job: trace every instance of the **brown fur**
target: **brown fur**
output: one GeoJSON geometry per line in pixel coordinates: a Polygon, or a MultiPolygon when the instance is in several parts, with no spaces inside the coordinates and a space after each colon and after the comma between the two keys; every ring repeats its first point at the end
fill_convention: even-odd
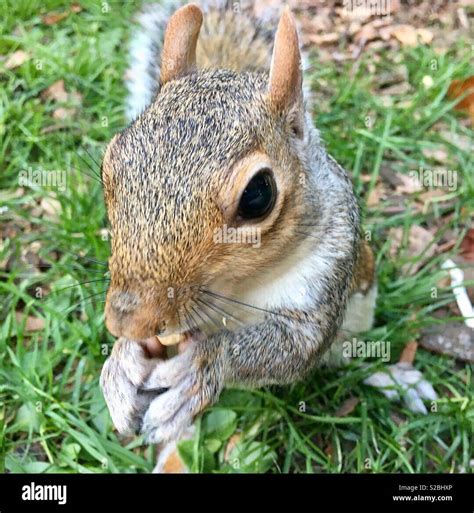
{"type": "MultiPolygon", "coordinates": [[[[204,407],[215,402],[225,384],[237,384],[256,387],[273,383],[286,384],[302,378],[315,366],[334,341],[344,317],[349,298],[355,291],[366,290],[373,279],[373,257],[365,242],[360,241],[360,212],[347,174],[326,152],[304,106],[301,78],[301,61],[295,24],[288,10],[284,11],[275,37],[272,63],[267,31],[245,12],[233,13],[211,10],[204,25],[203,38],[195,39],[200,17],[194,6],[180,9],[172,19],[164,43],[164,65],[152,104],[125,130],[112,140],[104,157],[103,174],[105,198],[112,232],[111,281],[106,304],[106,323],[112,334],[133,340],[186,330],[191,324],[192,339],[184,352],[165,362],[158,362],[150,375],[143,374],[141,386],[150,391],[167,388],[167,392],[151,398],[140,428],[151,443],[179,437],[204,407]],[[252,293],[261,306],[253,309],[260,317],[246,315],[231,327],[218,325],[207,337],[198,338],[206,323],[188,315],[191,308],[204,298],[212,302],[205,290],[225,294],[230,301],[252,293]],[[238,201],[249,179],[261,167],[271,167],[278,189],[275,207],[265,220],[243,223],[237,216],[238,201]],[[214,230],[240,224],[250,229],[253,224],[261,229],[261,244],[258,250],[245,243],[215,243],[214,230]],[[238,34],[241,26],[252,42],[244,58],[241,44],[223,44],[227,31],[232,41],[238,34]],[[206,62],[212,69],[194,68],[194,47],[198,62],[206,62]]],[[[110,366],[117,371],[117,377],[107,371],[104,386],[115,413],[120,410],[110,380],[118,380],[117,389],[129,390],[130,379],[114,361],[110,366]]],[[[236,301],[224,305],[234,315],[239,315],[236,301]]],[[[123,422],[136,421],[130,414],[123,422]]]]}

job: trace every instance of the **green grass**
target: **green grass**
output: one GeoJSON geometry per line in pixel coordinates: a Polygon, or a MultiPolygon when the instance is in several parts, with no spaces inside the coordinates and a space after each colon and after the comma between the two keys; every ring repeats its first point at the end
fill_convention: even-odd
{"type": "MultiPolygon", "coordinates": [[[[9,233],[0,250],[0,262],[9,262],[8,270],[0,270],[0,395],[0,465],[11,472],[147,472],[153,468],[154,450],[137,439],[120,440],[114,431],[98,386],[99,371],[113,342],[102,324],[106,268],[99,262],[108,259],[108,242],[102,235],[106,223],[100,183],[95,176],[105,143],[125,124],[123,113],[126,40],[135,3],[110,2],[110,12],[102,13],[100,2],[81,0],[82,11],[52,26],[43,25],[39,14],[64,9],[60,1],[11,1],[1,23],[0,56],[24,49],[32,59],[10,72],[0,64],[0,121],[1,200],[0,229],[9,233]],[[51,117],[57,105],[40,99],[41,91],[62,78],[69,93],[78,92],[82,98],[75,115],[61,122],[51,117]],[[68,176],[65,192],[43,187],[25,187],[19,192],[19,172],[27,168],[63,171],[68,176]],[[44,218],[38,205],[55,194],[62,208],[58,219],[44,218]],[[29,333],[14,315],[17,310],[44,320],[44,329],[29,333]],[[40,242],[41,272],[34,272],[28,262],[36,251],[40,242]]],[[[314,116],[331,153],[352,172],[365,214],[365,224],[376,252],[379,287],[376,326],[365,338],[391,341],[393,363],[407,342],[418,339],[422,327],[451,320],[435,311],[453,300],[450,289],[440,287],[441,264],[448,254],[433,256],[414,276],[401,271],[403,247],[397,257],[390,256],[389,228],[416,225],[430,226],[442,216],[437,238],[448,232],[457,242],[451,253],[455,254],[472,216],[474,189],[472,152],[456,143],[461,137],[472,141],[472,131],[464,127],[444,96],[452,79],[470,76],[470,45],[461,39],[443,56],[426,46],[384,54],[371,74],[367,67],[373,60],[369,49],[352,79],[347,78],[351,68],[330,63],[319,65],[316,51],[310,76],[314,92],[321,97],[314,116]],[[417,195],[403,198],[404,210],[394,214],[385,213],[386,201],[367,209],[363,204],[381,171],[387,168],[405,174],[414,169],[435,167],[422,150],[443,148],[447,155],[445,167],[457,171],[458,188],[423,211],[413,209],[417,195]],[[376,92],[379,77],[401,63],[407,66],[410,89],[387,106],[376,92]],[[421,79],[431,74],[435,85],[426,91],[421,79]],[[444,141],[440,132],[451,133],[455,144],[444,141]],[[437,286],[437,298],[432,298],[432,288],[437,286]],[[430,69],[434,58],[438,69],[430,69]]],[[[418,349],[416,365],[433,384],[440,397],[434,412],[419,417],[361,382],[382,365],[379,361],[355,362],[345,369],[321,369],[301,384],[254,391],[225,391],[219,404],[200,421],[197,438],[181,447],[182,455],[193,471],[350,472],[455,472],[468,468],[472,453],[472,369],[448,357],[418,349]],[[337,417],[335,413],[350,396],[361,401],[347,417],[337,417]],[[223,457],[228,438],[237,431],[243,437],[226,462],[223,457]]]]}

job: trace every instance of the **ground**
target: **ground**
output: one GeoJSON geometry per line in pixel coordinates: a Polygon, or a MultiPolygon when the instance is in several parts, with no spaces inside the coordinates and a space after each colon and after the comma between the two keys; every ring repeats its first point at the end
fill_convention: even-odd
{"type": "MultiPolygon", "coordinates": [[[[442,329],[462,319],[441,264],[451,257],[470,275],[472,251],[468,248],[474,193],[471,120],[455,109],[447,94],[453,80],[466,80],[472,72],[472,40],[467,27],[474,13],[467,3],[393,2],[394,16],[386,23],[380,15],[358,20],[346,18],[328,2],[295,2],[303,29],[303,40],[311,55],[308,75],[315,98],[314,118],[331,154],[350,171],[364,214],[364,233],[376,252],[379,292],[374,329],[359,339],[390,342],[392,363],[396,362],[407,343],[420,342],[413,363],[433,385],[440,400],[427,404],[428,415],[415,414],[362,382],[385,364],[379,359],[356,360],[343,370],[320,369],[300,384],[253,391],[226,391],[218,404],[198,421],[196,438],[181,445],[181,455],[193,471],[242,472],[467,472],[472,466],[472,367],[458,358],[424,349],[427,327],[442,329]],[[456,180],[451,184],[417,184],[406,178],[419,171],[429,179],[435,169],[456,180]]],[[[143,445],[141,438],[121,439],[114,431],[98,385],[100,370],[114,340],[105,331],[102,314],[109,247],[99,173],[101,155],[107,141],[124,125],[126,43],[136,2],[82,0],[73,4],[49,0],[10,1],[0,24],[1,139],[0,244],[0,465],[7,472],[148,472],[154,467],[154,448],[143,445]],[[41,170],[53,171],[59,182],[48,187],[23,181],[41,170]]]]}

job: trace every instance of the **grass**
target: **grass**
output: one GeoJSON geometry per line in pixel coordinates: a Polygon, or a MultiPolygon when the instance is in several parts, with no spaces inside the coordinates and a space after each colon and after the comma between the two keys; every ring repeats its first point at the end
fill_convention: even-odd
{"type": "MultiPolygon", "coordinates": [[[[125,44],[135,4],[110,2],[109,12],[103,13],[99,2],[81,0],[82,11],[50,27],[41,22],[40,14],[66,8],[58,1],[10,1],[1,22],[0,55],[7,55],[22,49],[32,57],[17,69],[0,71],[1,158],[0,225],[4,238],[0,253],[0,294],[2,303],[0,337],[0,466],[7,472],[149,472],[153,467],[154,449],[143,445],[141,439],[120,440],[114,431],[98,386],[99,372],[113,342],[103,326],[104,265],[109,252],[101,187],[96,175],[104,144],[125,124],[123,113],[124,98],[125,44]],[[62,171],[68,176],[65,190],[36,186],[19,188],[19,171],[30,168],[62,171]],[[67,92],[81,94],[80,106],[72,95],[65,104],[77,113],[61,121],[53,118],[56,103],[42,100],[40,92],[62,78],[67,92]],[[45,323],[40,331],[30,331],[14,312],[23,312],[45,323]],[[43,214],[52,197],[60,202],[59,216],[43,214]]],[[[420,225],[432,228],[439,221],[435,242],[448,232],[455,244],[450,253],[456,254],[472,214],[474,191],[473,154],[458,141],[472,140],[472,131],[464,127],[445,96],[451,80],[470,75],[469,42],[461,39],[443,56],[428,46],[385,53],[375,65],[370,50],[362,55],[359,67],[350,79],[351,67],[331,63],[319,64],[315,52],[310,79],[314,90],[322,99],[314,116],[331,153],[350,170],[365,213],[365,225],[377,255],[379,294],[375,327],[365,338],[391,341],[393,363],[407,342],[418,339],[423,327],[456,319],[452,314],[439,316],[438,310],[454,300],[448,286],[440,286],[441,264],[450,254],[405,256],[406,238],[396,257],[390,253],[389,229],[420,225]],[[436,167],[424,150],[441,148],[446,152],[446,167],[457,171],[458,187],[422,210],[414,209],[416,194],[398,199],[405,208],[387,214],[386,207],[393,197],[367,208],[365,200],[378,183],[377,177],[387,169],[407,175],[412,169],[436,167]],[[386,102],[377,91],[379,77],[402,63],[407,67],[409,90],[386,102]],[[427,263],[413,275],[401,270],[402,263],[414,264],[423,257],[427,263]],[[422,77],[432,76],[433,86],[426,90],[422,77]],[[443,133],[452,134],[446,143],[443,133]]],[[[305,381],[289,387],[249,391],[229,390],[198,424],[198,436],[181,447],[181,454],[193,471],[242,472],[456,472],[469,469],[472,456],[472,368],[448,357],[418,349],[416,365],[433,384],[440,398],[427,416],[416,415],[361,382],[384,364],[376,360],[351,363],[347,369],[321,369],[305,381]],[[360,401],[348,416],[336,416],[336,412],[352,396],[360,401]],[[229,439],[235,444],[235,432],[243,433],[227,460],[223,456],[229,439]]]]}

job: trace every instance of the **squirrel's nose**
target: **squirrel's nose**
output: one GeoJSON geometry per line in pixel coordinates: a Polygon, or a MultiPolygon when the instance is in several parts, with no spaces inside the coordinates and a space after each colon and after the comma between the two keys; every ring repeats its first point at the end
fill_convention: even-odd
{"type": "Polygon", "coordinates": [[[124,336],[131,339],[143,339],[162,333],[166,328],[166,323],[164,317],[154,303],[145,303],[140,300],[139,296],[130,291],[115,290],[111,290],[106,301],[105,314],[105,322],[108,329],[113,336],[117,337],[124,336]]]}

